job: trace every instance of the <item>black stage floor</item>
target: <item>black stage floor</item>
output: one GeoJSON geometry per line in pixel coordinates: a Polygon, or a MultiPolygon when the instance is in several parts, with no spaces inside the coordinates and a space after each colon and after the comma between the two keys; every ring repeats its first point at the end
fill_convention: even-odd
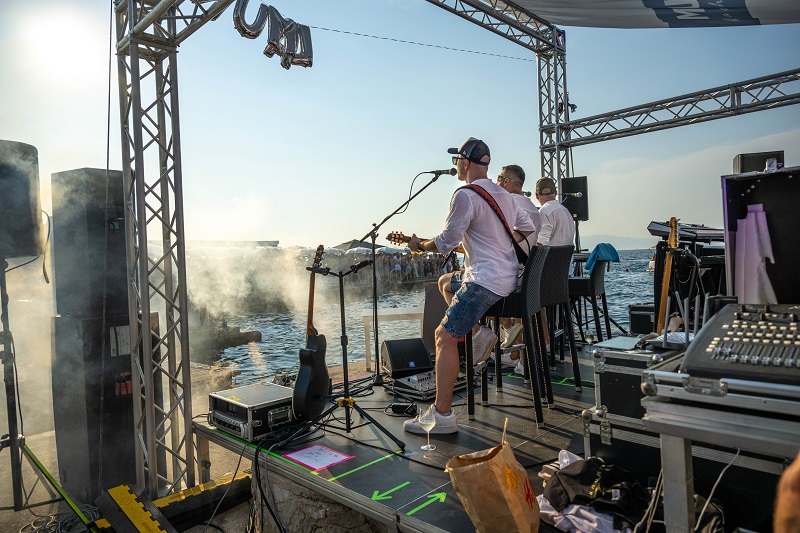
{"type": "MultiPolygon", "coordinates": [[[[553,381],[555,404],[549,408],[545,407],[543,423],[537,429],[531,391],[521,377],[509,371],[503,372],[503,392],[496,392],[493,379],[489,382],[488,403],[480,405],[480,388],[476,387],[475,419],[468,420],[465,392],[454,397],[454,409],[458,418],[459,432],[451,435],[432,435],[430,442],[438,447],[434,452],[423,452],[420,448],[426,441],[425,435],[405,434],[401,424],[409,417],[395,415],[387,408],[394,398],[379,386],[370,394],[362,396],[353,395],[357,404],[371,415],[388,431],[405,443],[405,453],[400,453],[397,445],[373,424],[366,424],[357,412],[353,416],[353,427],[349,436],[345,434],[345,408],[337,409],[319,431],[298,444],[272,450],[269,468],[287,474],[296,481],[363,512],[383,518],[386,523],[396,523],[400,531],[441,531],[462,532],[475,531],[443,467],[452,456],[470,453],[496,446],[501,440],[504,423],[508,418],[507,439],[514,449],[517,460],[527,469],[537,494],[542,493],[542,480],[537,476],[543,465],[555,461],[561,449],[583,455],[583,427],[580,415],[582,410],[594,405],[594,394],[590,384],[584,381],[583,392],[577,392],[571,381],[571,365],[558,364],[553,381]],[[350,458],[316,472],[290,461],[285,455],[315,445],[320,445],[350,458]]],[[[196,424],[198,434],[233,450],[242,451],[242,441],[202,424],[196,424]]],[[[591,376],[591,368],[582,364],[582,375],[591,376]]],[[[542,531],[556,531],[543,523],[542,531]]],[[[421,410],[430,402],[417,403],[421,410]]],[[[264,452],[271,446],[264,444],[264,452]]]]}

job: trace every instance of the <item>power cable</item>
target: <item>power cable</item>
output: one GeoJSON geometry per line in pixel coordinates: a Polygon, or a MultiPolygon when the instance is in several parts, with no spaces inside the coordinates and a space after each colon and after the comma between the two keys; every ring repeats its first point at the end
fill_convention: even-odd
{"type": "Polygon", "coordinates": [[[387,37],[360,33],[336,29],[313,26],[308,27],[314,29],[339,33],[356,36],[388,41],[440,49],[459,52],[496,57],[520,61],[535,62],[535,59],[531,59],[492,53],[472,50],[449,47],[445,46],[387,37]]]}

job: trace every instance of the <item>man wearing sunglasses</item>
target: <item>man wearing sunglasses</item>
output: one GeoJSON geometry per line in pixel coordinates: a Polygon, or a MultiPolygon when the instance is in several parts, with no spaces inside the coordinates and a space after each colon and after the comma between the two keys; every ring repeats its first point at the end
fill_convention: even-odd
{"type": "MultiPolygon", "coordinates": [[[[522,249],[529,253],[531,248],[537,245],[538,229],[541,225],[539,210],[531,200],[523,194],[523,185],[525,181],[525,171],[518,165],[513,164],[504,166],[497,178],[497,183],[511,194],[518,208],[527,213],[536,229],[521,243],[522,249]]],[[[500,323],[505,331],[505,339],[500,347],[507,348],[513,345],[521,343],[521,336],[523,327],[520,319],[501,318],[500,323]]],[[[505,352],[501,354],[501,362],[505,365],[515,366],[515,372],[522,374],[524,370],[521,363],[519,350],[509,354],[505,352]]]]}
{"type": "MultiPolygon", "coordinates": [[[[518,261],[510,238],[498,216],[486,200],[474,191],[461,187],[453,194],[444,230],[433,239],[423,240],[413,234],[408,244],[411,251],[437,252],[447,255],[461,244],[465,254],[465,271],[443,275],[439,280],[439,288],[449,306],[443,319],[435,334],[436,356],[436,402],[428,409],[434,412],[436,423],[430,433],[454,433],[458,431],[456,418],[451,408],[453,390],[459,369],[458,340],[468,334],[473,333],[473,364],[487,360],[498,338],[489,328],[479,326],[479,320],[494,303],[515,290],[517,283],[518,261]]],[[[535,230],[529,216],[517,206],[509,193],[488,178],[489,148],[482,140],[470,137],[458,148],[448,149],[458,174],[458,179],[488,192],[499,207],[509,225],[520,231],[515,240],[521,241],[535,230]]],[[[414,433],[424,433],[417,417],[404,423],[404,430],[414,433]]]]}

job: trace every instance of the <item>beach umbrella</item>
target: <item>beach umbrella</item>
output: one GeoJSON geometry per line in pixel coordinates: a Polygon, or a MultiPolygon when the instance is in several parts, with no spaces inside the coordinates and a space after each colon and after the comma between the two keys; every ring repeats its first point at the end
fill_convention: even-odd
{"type": "Polygon", "coordinates": [[[366,255],[371,254],[371,248],[359,247],[354,247],[356,248],[351,248],[346,251],[347,256],[348,255],[366,255]]]}
{"type": "Polygon", "coordinates": [[[370,250],[372,249],[372,245],[370,242],[355,240],[348,241],[340,244],[334,247],[335,248],[347,250],[358,248],[366,248],[370,250]]]}

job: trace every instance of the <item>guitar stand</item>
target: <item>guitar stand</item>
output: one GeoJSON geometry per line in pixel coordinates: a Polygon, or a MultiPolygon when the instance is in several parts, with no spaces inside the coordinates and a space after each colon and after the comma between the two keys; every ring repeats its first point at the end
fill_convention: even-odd
{"type": "Polygon", "coordinates": [[[344,295],[344,287],[343,280],[345,276],[358,272],[363,267],[373,264],[373,260],[366,260],[352,266],[348,271],[331,272],[328,268],[317,268],[312,271],[322,275],[332,275],[337,277],[339,281],[340,316],[341,326],[342,364],[344,390],[342,394],[334,396],[336,403],[318,416],[305,424],[303,428],[294,433],[288,438],[280,442],[278,446],[283,447],[300,435],[305,432],[307,428],[324,419],[340,407],[345,407],[345,433],[350,433],[352,429],[351,409],[355,409],[362,417],[372,424],[393,441],[403,452],[405,448],[405,443],[397,438],[379,423],[368,413],[356,403],[355,399],[350,396],[350,391],[347,361],[347,352],[348,338],[346,331],[344,295]]]}

